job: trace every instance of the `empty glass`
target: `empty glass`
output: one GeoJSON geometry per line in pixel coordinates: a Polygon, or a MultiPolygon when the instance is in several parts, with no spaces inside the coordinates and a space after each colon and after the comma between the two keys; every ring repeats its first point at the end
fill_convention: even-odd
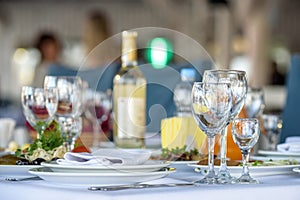
{"type": "Polygon", "coordinates": [[[26,119],[30,124],[32,126],[35,128],[38,134],[37,137],[42,134],[46,128],[47,124],[48,124],[52,121],[57,110],[58,100],[57,92],[56,88],[47,89],[31,87],[27,86],[23,86],[22,88],[21,97],[22,106],[24,114],[26,119]],[[46,122],[44,123],[37,123],[39,122],[46,122]]]}
{"type": "Polygon", "coordinates": [[[217,183],[217,181],[214,169],[214,150],[215,136],[226,126],[230,113],[232,106],[232,93],[229,84],[223,83],[209,83],[195,82],[192,89],[192,109],[194,118],[197,124],[202,131],[207,135],[208,139],[208,172],[206,176],[197,183],[213,184],[217,183]]]}
{"type": "Polygon", "coordinates": [[[265,106],[264,101],[264,93],[262,88],[252,88],[248,87],[247,96],[246,94],[245,104],[247,115],[250,118],[252,118],[260,116],[265,106]]]}
{"type": "Polygon", "coordinates": [[[74,149],[75,143],[77,139],[80,135],[82,131],[82,118],[80,117],[73,117],[75,118],[69,117],[57,117],[57,120],[60,125],[62,125],[61,128],[61,135],[64,139],[66,143],[67,151],[70,151],[74,149]]]}
{"type": "Polygon", "coordinates": [[[85,108],[86,106],[85,114],[87,118],[91,120],[93,124],[94,134],[94,138],[93,142],[94,142],[93,146],[95,147],[99,147],[100,134],[104,132],[103,131],[101,127],[103,122],[109,119],[109,115],[111,114],[112,104],[111,100],[111,96],[108,91],[107,93],[106,93],[98,91],[86,90],[85,95],[85,108]]]}
{"type": "MultiPolygon", "coordinates": [[[[245,96],[247,92],[247,80],[245,71],[231,70],[205,70],[203,77],[204,82],[208,82],[225,83],[229,84],[232,91],[232,108],[230,114],[230,118],[228,118],[227,125],[239,114],[244,104],[245,96]]],[[[220,153],[221,163],[218,174],[218,183],[222,184],[231,183],[234,178],[230,174],[227,168],[227,162],[226,164],[227,156],[226,158],[227,150],[227,129],[225,126],[221,134],[221,142],[220,153]]]]}
{"type": "Polygon", "coordinates": [[[242,153],[243,163],[243,168],[242,175],[237,179],[232,182],[235,183],[244,183],[246,184],[259,183],[257,180],[253,179],[250,175],[248,166],[249,158],[249,154],[251,149],[257,142],[259,138],[260,133],[259,122],[256,118],[237,118],[239,119],[234,119],[232,122],[232,133],[234,142],[237,144],[240,149],[242,153]]]}
{"type": "Polygon", "coordinates": [[[275,151],[276,150],[276,146],[279,140],[279,136],[281,132],[282,124],[282,120],[280,116],[279,115],[271,114],[263,114],[262,116],[263,126],[266,131],[266,134],[263,136],[266,136],[267,142],[265,146],[265,150],[271,150],[275,151]]]}
{"type": "MultiPolygon", "coordinates": [[[[58,94],[58,103],[57,110],[55,114],[60,126],[62,136],[66,138],[70,138],[73,137],[75,140],[77,133],[73,134],[76,127],[81,128],[76,131],[81,134],[81,130],[82,125],[78,125],[72,126],[68,123],[75,123],[79,124],[81,123],[79,118],[82,113],[83,109],[82,103],[83,99],[82,97],[83,87],[81,78],[77,76],[46,76],[44,82],[44,88],[46,89],[57,88],[58,94]]],[[[72,150],[73,146],[71,140],[72,139],[68,139],[66,142],[68,150],[72,150]]]]}

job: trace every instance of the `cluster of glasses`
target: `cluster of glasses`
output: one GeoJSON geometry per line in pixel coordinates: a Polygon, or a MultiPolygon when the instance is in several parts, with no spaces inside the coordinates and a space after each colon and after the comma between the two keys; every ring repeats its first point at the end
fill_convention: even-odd
{"type": "Polygon", "coordinates": [[[99,95],[102,92],[95,92],[91,93],[87,86],[79,76],[46,76],[44,80],[44,88],[39,88],[27,86],[22,87],[21,99],[23,111],[26,119],[37,131],[37,137],[43,134],[47,126],[54,120],[55,120],[59,123],[61,136],[65,139],[65,144],[69,152],[74,148],[75,142],[81,133],[83,124],[82,119],[82,114],[85,113],[94,123],[94,134],[98,135],[101,130],[101,125],[103,120],[109,113],[111,109],[109,105],[103,106],[102,102],[103,98],[99,100],[99,95]]]}
{"type": "Polygon", "coordinates": [[[253,88],[249,87],[245,101],[245,106],[247,114],[248,117],[257,118],[259,118],[261,123],[262,123],[262,129],[264,130],[264,134],[261,135],[259,147],[262,150],[270,150],[275,151],[278,143],[282,127],[282,120],[280,115],[279,114],[269,113],[264,113],[265,104],[264,97],[264,92],[262,88],[253,88]]]}
{"type": "Polygon", "coordinates": [[[246,75],[245,71],[231,70],[208,70],[204,72],[203,78],[203,82],[198,82],[194,83],[192,91],[192,109],[194,118],[200,129],[204,131],[208,138],[208,172],[206,176],[197,183],[214,184],[241,183],[258,183],[250,176],[248,167],[249,155],[251,149],[256,143],[260,134],[259,121],[255,118],[243,118],[245,119],[236,118],[240,112],[244,105],[248,87],[246,75]],[[232,135],[235,143],[237,144],[241,151],[243,156],[243,169],[242,176],[237,179],[231,176],[227,168],[226,161],[227,137],[226,128],[230,123],[232,123],[232,135]],[[217,174],[215,173],[214,166],[214,149],[215,137],[217,134],[221,134],[221,144],[220,153],[221,165],[217,174]]]}

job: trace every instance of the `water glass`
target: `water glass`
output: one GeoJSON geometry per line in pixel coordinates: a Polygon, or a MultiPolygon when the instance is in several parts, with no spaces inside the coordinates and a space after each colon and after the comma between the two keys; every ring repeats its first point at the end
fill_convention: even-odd
{"type": "Polygon", "coordinates": [[[232,95],[231,90],[229,84],[223,83],[207,83],[197,82],[193,84],[192,93],[192,112],[195,120],[200,129],[207,135],[208,139],[208,172],[206,176],[197,183],[213,184],[217,183],[217,181],[214,169],[214,150],[215,136],[226,126],[230,113],[232,106],[232,95]]]}

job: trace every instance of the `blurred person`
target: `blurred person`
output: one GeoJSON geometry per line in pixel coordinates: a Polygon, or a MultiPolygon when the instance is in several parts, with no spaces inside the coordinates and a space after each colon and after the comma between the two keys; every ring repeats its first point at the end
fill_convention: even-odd
{"type": "Polygon", "coordinates": [[[84,29],[82,39],[84,50],[86,57],[85,67],[90,68],[97,68],[102,67],[111,62],[115,60],[114,56],[119,55],[116,51],[117,47],[116,49],[115,45],[111,43],[113,42],[107,41],[107,43],[101,43],[111,36],[111,30],[109,26],[109,21],[106,14],[101,11],[91,11],[88,15],[85,21],[84,29]]]}
{"type": "Polygon", "coordinates": [[[59,40],[55,35],[55,34],[48,32],[44,32],[38,37],[36,43],[35,47],[39,50],[41,58],[40,56],[40,63],[36,66],[34,79],[33,82],[33,86],[38,87],[42,87],[45,75],[47,74],[48,68],[51,64],[57,64],[59,63],[62,47],[62,46],[59,40]]]}

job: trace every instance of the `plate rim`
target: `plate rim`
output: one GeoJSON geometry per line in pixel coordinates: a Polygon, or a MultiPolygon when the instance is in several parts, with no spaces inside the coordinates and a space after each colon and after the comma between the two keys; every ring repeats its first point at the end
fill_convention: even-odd
{"type": "Polygon", "coordinates": [[[127,172],[119,173],[113,172],[103,173],[91,172],[87,173],[77,172],[57,172],[51,171],[52,170],[50,168],[46,167],[42,167],[40,168],[33,168],[28,171],[30,173],[39,176],[53,176],[60,177],[64,176],[69,177],[108,177],[130,177],[135,176],[133,177],[140,176],[146,176],[163,175],[167,175],[176,172],[176,170],[161,171],[147,172],[127,172]],[[38,169],[41,170],[46,169],[51,170],[49,171],[37,171],[38,169]]]}
{"type": "Polygon", "coordinates": [[[47,163],[45,162],[41,163],[42,166],[50,168],[62,169],[85,170],[137,170],[135,169],[139,170],[151,168],[161,168],[169,166],[172,163],[170,163],[166,161],[156,161],[161,163],[157,164],[150,164],[144,165],[146,164],[138,165],[106,165],[108,166],[100,165],[60,165],[56,163],[47,163]]]}
{"type": "Polygon", "coordinates": [[[264,155],[277,156],[289,156],[296,157],[300,157],[300,152],[286,152],[276,151],[262,150],[258,150],[258,154],[264,155]]]}

